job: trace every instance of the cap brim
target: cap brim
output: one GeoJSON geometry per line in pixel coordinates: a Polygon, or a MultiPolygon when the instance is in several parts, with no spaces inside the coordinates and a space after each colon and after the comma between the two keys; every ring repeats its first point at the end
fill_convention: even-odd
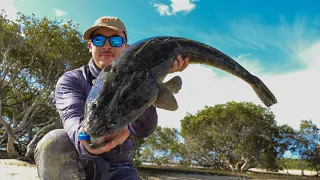
{"type": "Polygon", "coordinates": [[[125,31],[119,28],[117,28],[113,26],[94,26],[92,27],[87,29],[83,35],[83,39],[85,40],[89,40],[92,33],[96,30],[100,28],[109,28],[116,31],[122,32],[125,31]]]}

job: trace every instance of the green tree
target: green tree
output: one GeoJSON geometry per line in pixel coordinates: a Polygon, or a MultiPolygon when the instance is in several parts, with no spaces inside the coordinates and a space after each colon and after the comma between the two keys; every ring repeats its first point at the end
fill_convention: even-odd
{"type": "Polygon", "coordinates": [[[190,149],[196,147],[190,157],[194,161],[202,163],[205,159],[205,162],[221,168],[228,168],[235,170],[245,171],[252,167],[256,167],[260,161],[262,154],[268,151],[270,145],[273,141],[272,135],[276,125],[274,118],[274,114],[269,109],[250,103],[240,102],[242,103],[232,102],[227,102],[229,103],[216,105],[213,107],[206,107],[195,115],[188,114],[181,122],[182,130],[182,136],[186,141],[184,142],[187,149],[190,149]]]}
{"type": "Polygon", "coordinates": [[[179,134],[176,128],[163,128],[159,126],[158,125],[155,131],[152,135],[145,139],[145,141],[143,145],[143,150],[141,158],[145,161],[150,161],[159,165],[166,163],[170,160],[171,160],[178,155],[179,151],[179,134]]]}
{"type": "Polygon", "coordinates": [[[320,143],[319,145],[320,139],[320,131],[318,127],[314,124],[313,124],[311,120],[307,121],[308,120],[302,120],[300,126],[300,130],[297,139],[297,152],[301,160],[305,160],[310,166],[310,167],[317,172],[317,176],[319,175],[320,165],[320,143]]]}
{"type": "Polygon", "coordinates": [[[141,158],[142,160],[142,156],[141,151],[142,153],[144,145],[145,141],[145,139],[141,138],[131,137],[134,138],[135,144],[135,146],[133,156],[133,162],[136,167],[139,167],[142,163],[141,158]]]}
{"type": "MultiPolygon", "coordinates": [[[[277,154],[277,158],[278,160],[276,164],[271,165],[271,166],[272,167],[274,167],[274,170],[285,168],[287,171],[288,174],[288,163],[287,161],[288,159],[284,157],[284,156],[286,152],[291,152],[289,153],[294,154],[296,150],[296,139],[297,133],[293,128],[286,124],[284,125],[278,126],[276,130],[275,131],[273,145],[274,143],[274,147],[277,154]]],[[[267,164],[266,164],[262,167],[268,168],[270,165],[267,164]]]]}
{"type": "Polygon", "coordinates": [[[59,118],[52,104],[55,86],[57,79],[67,70],[75,68],[86,63],[90,57],[86,49],[85,44],[81,39],[81,35],[77,30],[77,25],[70,20],[65,22],[54,19],[42,18],[37,18],[34,14],[29,16],[19,13],[17,19],[13,20],[9,19],[3,10],[0,14],[0,117],[0,122],[2,131],[0,135],[2,137],[1,142],[6,143],[6,147],[9,157],[15,158],[26,153],[30,156],[37,141],[49,130],[57,127],[59,123],[59,118]]]}

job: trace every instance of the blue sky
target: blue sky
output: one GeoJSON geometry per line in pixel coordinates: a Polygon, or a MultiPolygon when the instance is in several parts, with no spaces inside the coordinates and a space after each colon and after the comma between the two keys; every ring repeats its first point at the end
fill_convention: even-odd
{"type": "MultiPolygon", "coordinates": [[[[233,58],[252,73],[260,78],[274,93],[279,103],[271,107],[279,124],[288,124],[295,128],[299,127],[300,119],[312,119],[320,128],[320,117],[318,110],[320,99],[320,80],[320,3],[315,0],[296,1],[292,0],[284,0],[280,1],[270,0],[255,1],[251,0],[226,1],[202,0],[101,0],[84,1],[58,0],[53,1],[33,0],[1,0],[0,9],[5,8],[12,17],[16,11],[28,14],[34,13],[40,17],[46,16],[51,18],[56,17],[60,19],[72,19],[80,24],[79,29],[83,33],[99,16],[118,16],[126,24],[128,31],[129,43],[152,36],[167,35],[184,37],[203,42],[220,50],[233,58]]],[[[249,85],[237,78],[219,70],[198,65],[190,65],[187,70],[179,74],[183,79],[183,88],[176,97],[180,106],[179,110],[175,112],[170,112],[159,110],[159,125],[179,128],[181,120],[186,112],[195,113],[206,105],[212,106],[218,103],[224,103],[231,100],[240,101],[250,101],[258,104],[262,104],[249,85]]]]}

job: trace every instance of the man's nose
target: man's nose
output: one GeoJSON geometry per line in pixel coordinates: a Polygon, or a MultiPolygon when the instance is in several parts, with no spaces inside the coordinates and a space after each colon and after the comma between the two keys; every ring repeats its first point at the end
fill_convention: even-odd
{"type": "Polygon", "coordinates": [[[102,48],[107,49],[111,49],[112,46],[110,45],[109,40],[110,39],[106,39],[106,41],[103,46],[102,48]]]}

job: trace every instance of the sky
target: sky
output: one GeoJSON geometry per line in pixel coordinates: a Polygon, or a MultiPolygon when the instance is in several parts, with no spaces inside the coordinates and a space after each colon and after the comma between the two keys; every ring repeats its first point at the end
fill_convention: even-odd
{"type": "MultiPolygon", "coordinates": [[[[287,124],[298,130],[301,120],[310,120],[320,128],[320,119],[319,107],[320,99],[320,3],[316,0],[284,0],[280,1],[272,0],[239,0],[235,1],[231,0],[218,1],[212,0],[93,0],[89,1],[79,0],[75,1],[69,0],[0,0],[0,9],[5,9],[8,15],[14,18],[17,11],[29,15],[33,13],[40,17],[64,19],[71,19],[79,24],[79,30],[82,34],[98,18],[102,16],[117,16],[124,22],[127,28],[129,44],[148,37],[165,35],[182,37],[192,39],[209,45],[221,51],[231,57],[252,74],[260,78],[274,94],[277,99],[278,103],[270,107],[279,125],[287,124]]],[[[176,75],[182,76],[183,83],[182,88],[176,96],[180,108],[174,112],[158,109],[159,120],[158,125],[165,127],[180,128],[180,122],[187,113],[195,114],[206,106],[212,106],[231,101],[244,102],[251,102],[266,107],[259,99],[249,84],[242,80],[221,70],[211,67],[195,64],[190,64],[187,69],[181,72],[168,75],[166,81],[176,75]]]]}

